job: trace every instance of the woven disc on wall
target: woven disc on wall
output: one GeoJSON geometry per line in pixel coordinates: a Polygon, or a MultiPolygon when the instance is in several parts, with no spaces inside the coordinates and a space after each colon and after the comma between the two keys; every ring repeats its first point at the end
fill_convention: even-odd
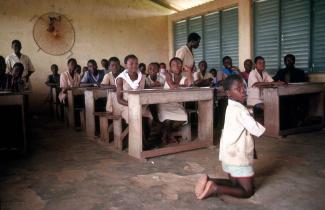
{"type": "Polygon", "coordinates": [[[42,50],[46,53],[53,55],[61,55],[65,54],[71,50],[74,44],[75,40],[75,34],[74,29],[68,18],[61,14],[52,12],[43,15],[38,18],[35,23],[33,30],[33,36],[36,43],[39,47],[42,50]]]}

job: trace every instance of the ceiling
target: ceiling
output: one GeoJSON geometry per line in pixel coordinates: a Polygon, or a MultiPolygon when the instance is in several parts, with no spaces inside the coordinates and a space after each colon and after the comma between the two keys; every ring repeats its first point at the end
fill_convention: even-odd
{"type": "Polygon", "coordinates": [[[172,10],[176,11],[176,12],[184,10],[209,2],[214,1],[212,0],[150,0],[162,6],[172,10]]]}

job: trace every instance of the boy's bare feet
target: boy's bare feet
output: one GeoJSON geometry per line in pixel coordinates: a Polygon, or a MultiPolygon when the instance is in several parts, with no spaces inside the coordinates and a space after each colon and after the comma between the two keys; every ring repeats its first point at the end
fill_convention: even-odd
{"type": "Polygon", "coordinates": [[[195,193],[197,198],[202,194],[208,181],[208,177],[205,173],[205,175],[201,176],[196,185],[195,189],[195,193]]]}
{"type": "Polygon", "coordinates": [[[212,181],[208,181],[206,184],[204,191],[202,192],[198,198],[199,199],[201,200],[206,198],[216,193],[217,191],[217,185],[212,181]]]}

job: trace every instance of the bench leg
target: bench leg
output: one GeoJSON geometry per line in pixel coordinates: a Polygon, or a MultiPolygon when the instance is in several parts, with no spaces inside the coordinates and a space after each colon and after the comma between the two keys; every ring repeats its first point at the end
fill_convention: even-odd
{"type": "Polygon", "coordinates": [[[80,110],[79,115],[80,113],[80,126],[83,131],[85,128],[85,114],[84,110],[80,110]]]}
{"type": "Polygon", "coordinates": [[[191,135],[191,123],[189,123],[181,127],[182,142],[183,141],[191,141],[192,136],[191,135]]]}
{"type": "Polygon", "coordinates": [[[122,129],[122,120],[120,119],[116,120],[113,120],[113,124],[114,136],[114,140],[115,148],[119,150],[122,150],[122,143],[121,139],[122,129]]]}
{"type": "Polygon", "coordinates": [[[108,123],[108,119],[105,117],[100,117],[100,140],[103,142],[109,142],[109,138],[108,123]]]}

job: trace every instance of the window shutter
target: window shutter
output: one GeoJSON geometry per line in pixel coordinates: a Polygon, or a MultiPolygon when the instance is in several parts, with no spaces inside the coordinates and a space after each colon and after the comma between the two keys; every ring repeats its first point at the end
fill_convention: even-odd
{"type": "Polygon", "coordinates": [[[202,17],[200,16],[196,17],[194,17],[189,20],[189,33],[195,32],[199,34],[201,37],[201,39],[199,47],[197,49],[193,49],[193,52],[195,60],[195,65],[198,66],[198,64],[203,58],[203,46],[202,46],[204,41],[203,38],[202,33],[203,35],[202,24],[202,17]]]}
{"type": "Polygon", "coordinates": [[[222,57],[226,56],[230,56],[232,58],[233,64],[238,66],[238,14],[238,10],[237,8],[233,8],[221,12],[221,43],[222,57]]]}
{"type": "Polygon", "coordinates": [[[214,13],[208,14],[204,16],[204,52],[205,60],[207,61],[208,65],[208,69],[215,68],[218,70],[220,67],[220,59],[221,61],[220,54],[220,15],[219,11],[214,13]]]}
{"type": "Polygon", "coordinates": [[[279,69],[280,65],[279,58],[280,54],[279,31],[279,14],[280,16],[279,7],[279,0],[268,0],[266,1],[255,1],[254,4],[254,52],[255,56],[264,56],[266,63],[266,68],[269,73],[274,73],[279,69]]]}
{"type": "Polygon", "coordinates": [[[308,70],[309,66],[310,44],[310,1],[304,0],[282,0],[281,3],[281,59],[282,67],[284,67],[283,61],[283,57],[288,54],[293,54],[296,58],[296,67],[303,69],[308,70]]]}
{"type": "Polygon", "coordinates": [[[317,71],[325,71],[325,1],[323,0],[314,0],[313,11],[313,18],[314,22],[313,27],[313,37],[312,54],[313,62],[312,60],[314,70],[317,71]]]}
{"type": "Polygon", "coordinates": [[[183,21],[179,21],[174,24],[174,50],[175,52],[182,46],[186,44],[187,40],[187,21],[185,20],[181,20],[183,21]]]}

